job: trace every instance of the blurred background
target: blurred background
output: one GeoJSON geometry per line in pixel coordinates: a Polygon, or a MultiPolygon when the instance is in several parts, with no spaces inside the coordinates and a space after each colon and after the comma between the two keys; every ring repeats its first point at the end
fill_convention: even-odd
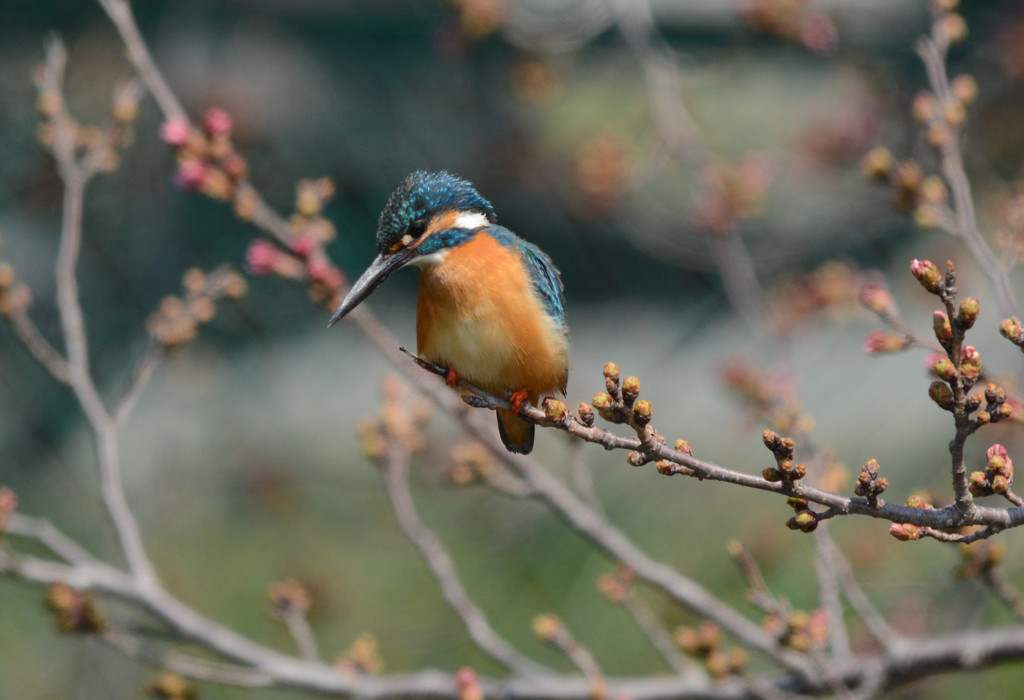
{"type": "MultiPolygon", "coordinates": [[[[982,299],[982,319],[974,339],[990,369],[1012,387],[1021,356],[997,335],[1000,311],[988,283],[954,238],[918,226],[887,189],[863,177],[860,158],[878,143],[936,173],[936,160],[909,106],[927,80],[913,44],[931,25],[928,4],[903,0],[821,0],[783,14],[769,2],[540,0],[219,1],[135,2],[139,26],[175,92],[195,118],[212,105],[229,110],[253,183],[283,216],[293,210],[298,179],[329,177],[337,190],[325,213],[339,233],[327,250],[351,279],[370,262],[377,216],[389,193],[410,171],[447,169],[474,182],[506,226],[549,252],[563,274],[573,346],[570,406],[603,389],[601,369],[609,359],[641,378],[662,434],[689,439],[697,456],[751,472],[769,465],[759,434],[768,425],[727,388],[746,367],[771,380],[772,391],[797,397],[813,424],[813,440],[846,466],[846,487],[869,457],[881,462],[892,502],[924,489],[948,496],[949,419],[929,402],[923,352],[871,358],[862,349],[865,334],[879,324],[855,303],[863,270],[880,270],[912,326],[927,334],[933,301],[906,272],[911,257],[956,260],[963,292],[982,299]]],[[[393,371],[352,323],[324,331],[325,315],[301,286],[275,277],[249,277],[249,291],[161,366],[122,435],[128,495],[168,589],[201,611],[270,646],[292,649],[285,629],[267,615],[269,583],[295,577],[314,594],[311,622],[327,659],[341,654],[364,632],[374,635],[388,672],[430,667],[500,672],[473,647],[393,518],[378,470],[360,454],[356,425],[379,408],[381,381],[393,371]]],[[[527,621],[541,612],[556,612],[612,675],[666,672],[665,665],[624,614],[596,592],[595,579],[615,566],[539,505],[451,483],[452,450],[465,438],[440,414],[427,426],[428,445],[414,463],[415,494],[424,519],[446,541],[467,587],[498,629],[532,658],[567,668],[566,662],[534,637],[527,621]]],[[[89,185],[80,276],[94,368],[102,388],[113,396],[146,344],[145,320],[189,267],[244,266],[246,248],[258,234],[222,203],[174,186],[174,153],[157,136],[162,117],[147,97],[118,170],[89,185]]],[[[84,123],[104,120],[114,82],[132,75],[117,34],[97,4],[62,0],[6,0],[0,9],[0,255],[33,290],[33,317],[52,342],[60,342],[52,285],[63,192],[51,157],[39,143],[34,75],[50,32],[67,43],[69,109],[84,123]]],[[[582,450],[609,516],[642,547],[758,617],[744,602],[745,583],[726,553],[726,542],[739,538],[757,559],[774,591],[807,610],[817,602],[810,539],[783,527],[791,513],[779,498],[627,468],[624,454],[582,450]]],[[[23,512],[47,517],[100,556],[117,557],[100,501],[90,433],[72,395],[38,367],[5,323],[0,326],[0,482],[17,492],[23,512]]],[[[1015,0],[991,0],[962,7],[969,33],[950,53],[949,75],[973,74],[979,95],[970,110],[963,145],[984,231],[995,242],[1015,201],[1024,145],[1024,11],[1015,0]]],[[[886,524],[848,518],[831,525],[871,598],[907,633],[949,630],[1011,619],[976,582],[955,579],[959,551],[933,542],[905,544],[888,537],[886,524]]],[[[0,578],[0,696],[14,698],[140,697],[152,672],[89,640],[58,635],[39,589],[0,578]]],[[[981,682],[990,696],[1020,697],[1019,667],[917,683],[892,697],[958,697],[981,682]]],[[[402,342],[414,344],[415,272],[398,274],[367,302],[402,342]]],[[[535,455],[562,474],[571,452],[562,435],[542,430],[535,455]]],[[[969,443],[969,459],[980,466],[991,441],[1020,446],[1012,428],[997,427],[969,443]]],[[[292,698],[295,694],[201,685],[203,698],[292,698]]],[[[655,594],[644,596],[669,627],[700,622],[655,594]]],[[[1007,575],[1020,580],[1022,548],[1005,536],[1007,575]]]]}

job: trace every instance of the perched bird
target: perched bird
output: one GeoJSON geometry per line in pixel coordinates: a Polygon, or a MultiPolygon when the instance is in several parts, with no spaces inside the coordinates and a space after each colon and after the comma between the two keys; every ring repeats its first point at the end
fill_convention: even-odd
{"type": "Polygon", "coordinates": [[[558,271],[545,253],[498,224],[492,205],[468,182],[446,172],[430,173],[420,171],[410,174],[388,200],[380,216],[376,238],[378,254],[331,316],[328,327],[344,317],[398,269],[411,264],[421,268],[417,309],[417,351],[428,360],[448,368],[447,382],[454,387],[459,376],[492,394],[504,397],[509,391],[512,410],[497,410],[500,437],[509,451],[527,455],[533,448],[535,426],[516,417],[523,400],[536,405],[542,395],[565,390],[568,376],[568,345],[563,288],[558,271]]]}

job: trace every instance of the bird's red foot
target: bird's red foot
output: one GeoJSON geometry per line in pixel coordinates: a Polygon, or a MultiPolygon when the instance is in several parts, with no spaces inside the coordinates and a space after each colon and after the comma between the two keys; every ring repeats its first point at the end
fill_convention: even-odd
{"type": "Polygon", "coordinates": [[[523,403],[528,397],[528,393],[526,389],[521,389],[512,392],[509,398],[509,402],[511,407],[511,411],[513,415],[517,415],[520,411],[523,403]]]}
{"type": "Polygon", "coordinates": [[[449,367],[447,373],[445,381],[450,388],[455,388],[458,380],[458,374],[454,367],[449,367]]]}

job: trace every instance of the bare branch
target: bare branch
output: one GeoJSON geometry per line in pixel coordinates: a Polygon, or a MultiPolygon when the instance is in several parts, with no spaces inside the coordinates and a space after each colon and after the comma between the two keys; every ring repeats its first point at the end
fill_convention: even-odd
{"type": "Polygon", "coordinates": [[[128,56],[145,85],[156,101],[164,115],[169,119],[180,119],[187,120],[187,114],[154,62],[147,46],[140,33],[127,0],[97,0],[115,25],[128,52],[128,56]]]}
{"type": "Polygon", "coordinates": [[[91,174],[84,171],[76,159],[73,145],[72,122],[66,110],[63,95],[63,80],[67,54],[59,39],[53,37],[47,42],[45,70],[42,85],[43,94],[56,98],[56,106],[50,118],[55,131],[53,152],[65,187],[63,203],[61,236],[56,265],[57,304],[65,339],[68,367],[68,380],[95,433],[104,502],[124,553],[133,572],[148,581],[155,581],[156,575],[143,546],[137,523],[126,502],[121,481],[119,454],[115,426],[103,404],[92,378],[89,365],[88,342],[83,314],[79,301],[76,267],[81,244],[84,191],[91,174]]]}
{"type": "MultiPolygon", "coordinates": [[[[943,174],[950,187],[956,226],[952,232],[959,236],[968,250],[993,283],[1001,305],[1011,314],[1020,315],[1020,309],[1005,266],[1000,263],[979,230],[969,178],[966,173],[959,139],[952,136],[943,140],[939,146],[943,174]]],[[[951,90],[945,64],[948,39],[939,22],[935,22],[931,37],[922,37],[915,47],[926,69],[931,88],[944,105],[949,99],[951,90]]]]}
{"type": "Polygon", "coordinates": [[[17,336],[31,353],[46,369],[56,380],[66,384],[70,383],[70,372],[67,361],[49,342],[40,332],[24,308],[17,308],[9,316],[13,328],[17,336]]]}
{"type": "MultiPolygon", "coordinates": [[[[667,475],[682,474],[800,498],[828,507],[832,511],[821,514],[822,518],[838,515],[865,515],[894,522],[945,529],[977,524],[1003,529],[1024,525],[1024,508],[998,508],[975,506],[969,515],[954,507],[925,509],[889,504],[880,499],[874,507],[866,499],[847,497],[794,481],[789,487],[782,482],[768,481],[762,477],[730,469],[692,456],[663,444],[644,442],[638,438],[621,436],[595,426],[586,426],[570,416],[561,421],[550,421],[541,409],[523,404],[519,416],[542,427],[553,427],[586,441],[611,449],[642,452],[659,462],[659,472],[667,475]]],[[[510,409],[507,399],[494,396],[460,378],[457,386],[473,395],[480,407],[494,410],[499,408],[510,409]]],[[[445,377],[448,371],[403,348],[424,370],[445,377]]],[[[421,385],[429,388],[431,397],[444,407],[447,403],[434,395],[443,390],[443,386],[421,385]]],[[[473,430],[482,440],[490,434],[480,427],[473,430]]],[[[530,460],[514,460],[515,465],[529,464],[530,460]]]]}
{"type": "Polygon", "coordinates": [[[397,439],[389,439],[388,443],[385,470],[388,491],[394,511],[405,534],[414,543],[440,587],[446,601],[463,623],[470,636],[480,649],[498,662],[521,676],[528,677],[551,673],[548,669],[522,655],[494,631],[483,612],[472,600],[461,583],[454,565],[447,551],[439,539],[418,517],[408,484],[410,457],[408,448],[397,439]]]}
{"type": "Polygon", "coordinates": [[[52,552],[69,564],[90,564],[96,561],[94,557],[82,548],[73,540],[65,535],[45,519],[33,517],[16,512],[8,515],[4,528],[4,532],[35,540],[46,547],[52,552]]]}
{"type": "Polygon", "coordinates": [[[118,397],[115,403],[113,411],[113,419],[116,424],[121,425],[130,414],[143,390],[148,383],[154,371],[165,355],[165,347],[159,343],[151,340],[145,351],[136,361],[130,378],[118,397]]]}
{"type": "Polygon", "coordinates": [[[265,687],[273,684],[273,677],[260,671],[216,663],[208,660],[150,646],[127,632],[108,626],[98,634],[99,639],[127,657],[157,668],[169,670],[195,679],[206,680],[243,687],[265,687]]]}

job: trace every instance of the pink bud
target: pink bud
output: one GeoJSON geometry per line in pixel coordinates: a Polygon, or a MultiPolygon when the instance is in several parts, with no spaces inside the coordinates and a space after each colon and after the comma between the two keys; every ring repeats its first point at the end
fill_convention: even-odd
{"type": "Polygon", "coordinates": [[[203,126],[206,132],[211,136],[225,136],[229,135],[232,129],[232,118],[226,111],[220,108],[214,107],[207,110],[203,117],[203,126]]]}
{"type": "Polygon", "coordinates": [[[312,253],[316,246],[317,240],[313,237],[307,234],[299,234],[292,239],[290,245],[292,251],[301,257],[307,257],[312,253]]]}
{"type": "Polygon", "coordinates": [[[893,304],[892,298],[889,292],[883,285],[876,283],[869,283],[860,288],[859,296],[860,300],[863,305],[875,313],[881,313],[885,312],[891,308],[893,304]]]}
{"type": "Polygon", "coordinates": [[[160,128],[160,138],[166,143],[175,147],[181,147],[187,142],[190,130],[189,122],[182,118],[176,118],[165,121],[160,128]]]}
{"type": "Polygon", "coordinates": [[[455,681],[456,691],[461,694],[461,692],[478,684],[478,677],[474,669],[467,667],[463,667],[456,672],[455,677],[455,681]]]}
{"type": "Polygon", "coordinates": [[[252,241],[246,253],[246,267],[251,274],[260,275],[268,274],[274,270],[276,262],[281,255],[281,251],[273,244],[267,240],[260,238],[252,241]]]}
{"type": "Polygon", "coordinates": [[[996,443],[989,447],[986,453],[987,459],[990,460],[994,457],[998,456],[1004,458],[1008,457],[1008,453],[1006,449],[1003,445],[996,443]]]}
{"type": "Polygon", "coordinates": [[[209,168],[206,163],[196,158],[188,158],[181,162],[175,175],[175,181],[178,186],[186,190],[196,191],[200,190],[206,181],[209,168]]]}
{"type": "Polygon", "coordinates": [[[926,290],[932,293],[937,293],[941,290],[942,284],[942,277],[938,269],[932,262],[925,260],[923,261],[914,259],[911,264],[910,268],[912,273],[926,290]]]}

